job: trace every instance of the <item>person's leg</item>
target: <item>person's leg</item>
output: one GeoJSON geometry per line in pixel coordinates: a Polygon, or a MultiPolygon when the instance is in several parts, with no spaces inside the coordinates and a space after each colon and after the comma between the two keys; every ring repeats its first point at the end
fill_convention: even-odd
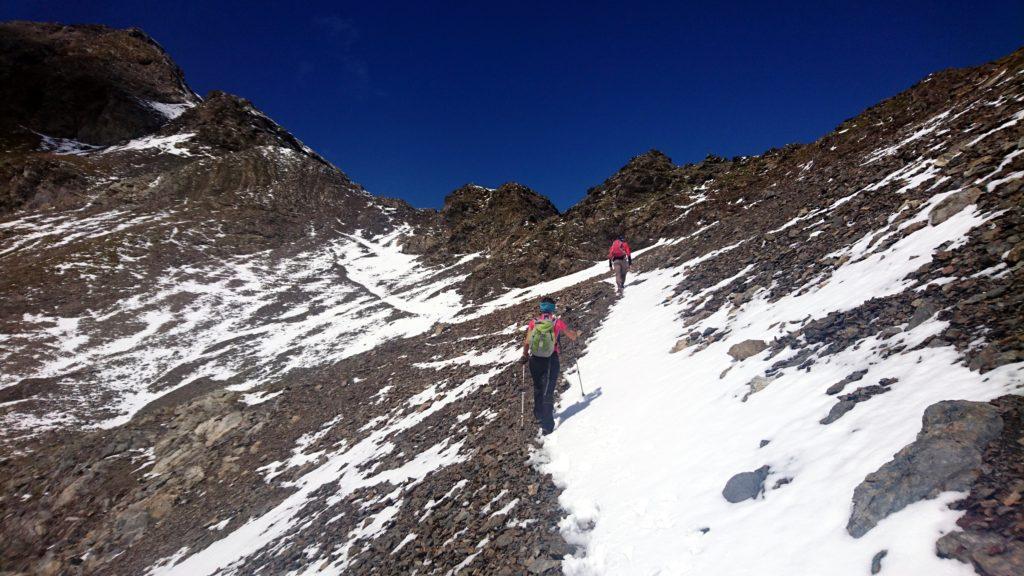
{"type": "Polygon", "coordinates": [[[542,411],[544,400],[544,392],[546,385],[547,363],[547,358],[531,357],[529,363],[530,372],[533,382],[534,397],[533,412],[535,420],[542,421],[542,411]]]}
{"type": "Polygon", "coordinates": [[[625,281],[625,260],[615,260],[614,262],[616,281],[617,292],[622,293],[625,281]]]}
{"type": "Polygon", "coordinates": [[[549,358],[546,376],[546,383],[543,400],[542,427],[545,433],[550,433],[554,428],[553,405],[555,389],[556,389],[560,366],[559,355],[556,354],[549,358]]]}

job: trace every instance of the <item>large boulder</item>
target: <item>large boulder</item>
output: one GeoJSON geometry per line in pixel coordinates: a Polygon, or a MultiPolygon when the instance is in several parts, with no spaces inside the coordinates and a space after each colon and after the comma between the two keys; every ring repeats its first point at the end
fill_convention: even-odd
{"type": "Polygon", "coordinates": [[[756,340],[750,339],[736,344],[730,347],[727,353],[736,360],[741,361],[757,354],[768,348],[768,344],[761,340],[756,340]]]}
{"type": "Polygon", "coordinates": [[[764,482],[769,474],[770,468],[767,464],[753,471],[744,472],[737,474],[730,478],[722,492],[723,497],[728,501],[732,503],[737,503],[749,499],[754,499],[764,491],[764,482]]]}
{"type": "Polygon", "coordinates": [[[974,187],[951,194],[938,203],[929,213],[929,223],[934,226],[940,224],[948,219],[968,206],[975,203],[982,193],[979,188],[974,187]]]}
{"type": "Polygon", "coordinates": [[[942,492],[967,490],[978,475],[984,451],[989,442],[1001,434],[1003,422],[996,408],[986,403],[963,401],[942,401],[926,408],[922,429],[916,440],[898,452],[891,461],[866,476],[864,480],[854,491],[852,512],[846,530],[856,538],[863,536],[884,518],[919,500],[935,497],[942,492]]]}

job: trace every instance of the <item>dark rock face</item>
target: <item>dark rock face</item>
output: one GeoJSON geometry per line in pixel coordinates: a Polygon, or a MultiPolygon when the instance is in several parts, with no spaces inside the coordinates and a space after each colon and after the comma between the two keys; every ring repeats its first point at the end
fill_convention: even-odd
{"type": "Polygon", "coordinates": [[[725,499],[732,503],[737,503],[744,500],[757,498],[764,490],[764,483],[770,472],[770,467],[765,465],[753,471],[739,473],[730,478],[723,490],[722,494],[725,499]]]}
{"type": "Polygon", "coordinates": [[[59,208],[66,208],[76,204],[75,195],[88,186],[90,169],[80,166],[75,160],[51,158],[0,156],[0,181],[5,182],[5,187],[0,192],[0,215],[6,214],[18,208],[36,209],[44,207],[59,208]]]}
{"type": "Polygon", "coordinates": [[[968,489],[980,473],[983,453],[989,442],[1001,433],[1004,423],[995,407],[984,403],[961,401],[943,401],[928,407],[924,414],[922,430],[915,441],[897,453],[893,459],[868,476],[854,491],[853,508],[846,530],[854,537],[863,536],[882,519],[916,501],[936,496],[943,491],[968,489]]]}
{"type": "Polygon", "coordinates": [[[117,30],[101,26],[71,26],[23,22],[0,23],[0,136],[7,136],[19,131],[17,124],[49,136],[72,139],[91,144],[108,145],[155,131],[168,120],[167,116],[145,102],[179,104],[196,102],[197,98],[185,84],[182,72],[155,41],[137,29],[117,30]]]}

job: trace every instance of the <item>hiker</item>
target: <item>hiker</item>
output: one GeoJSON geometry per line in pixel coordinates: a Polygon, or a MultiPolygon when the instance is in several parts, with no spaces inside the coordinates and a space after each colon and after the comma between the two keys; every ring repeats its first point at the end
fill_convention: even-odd
{"type": "Polygon", "coordinates": [[[617,295],[622,296],[627,272],[632,263],[631,256],[631,250],[623,235],[619,234],[613,242],[609,250],[608,257],[610,270],[614,270],[616,279],[617,295]]]}
{"type": "Polygon", "coordinates": [[[554,428],[553,405],[554,393],[560,369],[559,356],[560,351],[559,338],[564,333],[571,341],[576,341],[580,333],[569,329],[565,322],[560,318],[555,316],[556,305],[553,299],[546,297],[540,301],[540,315],[529,322],[520,362],[524,364],[528,363],[534,386],[534,415],[536,420],[540,421],[542,430],[545,435],[551,433],[554,428]]]}

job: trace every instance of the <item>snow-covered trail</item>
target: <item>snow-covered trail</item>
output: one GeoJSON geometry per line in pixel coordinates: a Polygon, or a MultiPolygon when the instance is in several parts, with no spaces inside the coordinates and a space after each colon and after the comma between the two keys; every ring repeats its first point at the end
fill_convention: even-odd
{"type": "MultiPolygon", "coordinates": [[[[560,502],[569,514],[561,528],[569,543],[584,545],[587,554],[566,559],[562,569],[569,575],[617,574],[630,575],[866,574],[876,552],[887,550],[884,574],[970,575],[971,566],[935,556],[935,539],[953,528],[959,513],[945,507],[960,495],[950,492],[912,505],[890,516],[858,540],[846,533],[854,487],[916,437],[925,407],[943,399],[986,400],[1009,391],[1020,378],[1021,364],[1005,366],[982,377],[958,364],[953,348],[931,348],[883,357],[874,336],[858,346],[818,360],[809,371],[787,368],[768,387],[742,402],[749,381],[791,351],[769,360],[766,351],[737,364],[725,353],[731,345],[748,338],[771,340],[779,321],[797,322],[836,309],[847,309],[874,295],[902,287],[900,270],[893,270],[888,283],[878,283],[879,268],[870,290],[837,289],[854,271],[849,264],[818,289],[771,303],[757,297],[730,316],[724,309],[686,330],[677,314],[699,295],[685,294],[671,304],[664,303],[679,280],[676,268],[639,274],[596,333],[579,363],[589,398],[583,399],[570,369],[573,386],[562,398],[557,411],[566,415],[545,442],[546,469],[564,489],[560,502]],[[854,370],[868,367],[867,384],[886,376],[900,379],[891,392],[874,397],[828,426],[818,423],[836,401],[825,389],[854,370]],[[764,497],[730,505],[721,492],[731,475],[771,465],[764,497]],[[684,333],[709,327],[732,330],[728,337],[699,351],[668,352],[684,333]],[[775,487],[784,477],[792,482],[775,487]]],[[[887,251],[888,263],[913,253],[930,254],[931,243],[913,237],[887,251]]],[[[934,319],[898,336],[909,347],[945,326],[934,319]]]]}

